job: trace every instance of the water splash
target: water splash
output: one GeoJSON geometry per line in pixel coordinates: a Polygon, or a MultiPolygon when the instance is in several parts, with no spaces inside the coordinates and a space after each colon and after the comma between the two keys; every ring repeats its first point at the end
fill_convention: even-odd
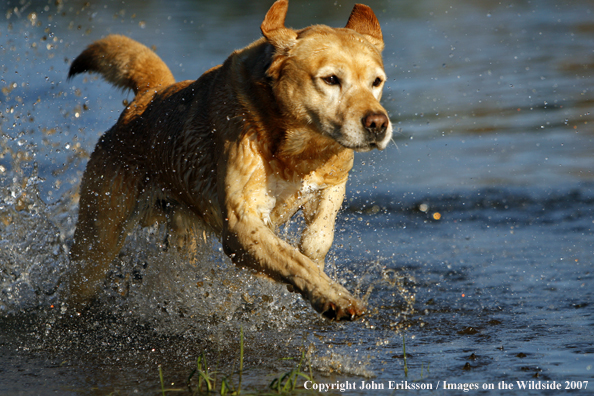
{"type": "MultiPolygon", "coordinates": [[[[84,166],[99,134],[110,126],[121,109],[120,100],[113,100],[112,93],[94,77],[86,78],[80,86],[65,83],[70,42],[66,38],[68,32],[58,23],[49,26],[46,13],[30,13],[26,19],[13,12],[10,18],[10,35],[0,36],[4,45],[0,48],[7,69],[2,81],[2,105],[0,109],[0,316],[10,337],[18,337],[20,322],[29,320],[32,337],[16,344],[21,352],[51,353],[83,365],[106,364],[127,360],[130,368],[145,360],[151,363],[165,358],[172,365],[191,361],[203,351],[212,356],[234,356],[240,326],[245,330],[248,365],[264,367],[271,372],[285,368],[282,358],[295,355],[304,339],[315,346],[310,353],[313,366],[319,373],[370,376],[374,373],[360,344],[369,339],[372,345],[384,339],[391,323],[398,323],[413,312],[409,281],[400,272],[387,269],[388,261],[357,261],[350,271],[343,255],[329,259],[328,270],[330,275],[368,303],[372,310],[363,322],[344,324],[331,323],[320,317],[301,296],[287,291],[286,287],[237,268],[223,255],[216,239],[208,239],[201,244],[197,256],[191,260],[173,249],[165,251],[163,243],[165,230],[161,227],[134,230],[111,267],[96,304],[80,317],[65,309],[64,291],[59,282],[69,269],[68,253],[77,219],[78,187],[84,166]],[[337,348],[333,341],[337,338],[347,339],[337,348]]],[[[280,231],[284,238],[296,244],[303,222],[299,218],[280,231]]]]}
{"type": "Polygon", "coordinates": [[[57,297],[58,282],[67,262],[66,253],[65,236],[52,220],[50,215],[51,210],[39,197],[38,185],[41,181],[37,175],[37,168],[27,169],[21,162],[22,156],[15,156],[16,160],[13,164],[12,170],[6,173],[0,188],[0,220],[2,227],[0,237],[0,312],[11,313],[56,303],[57,297]]]}

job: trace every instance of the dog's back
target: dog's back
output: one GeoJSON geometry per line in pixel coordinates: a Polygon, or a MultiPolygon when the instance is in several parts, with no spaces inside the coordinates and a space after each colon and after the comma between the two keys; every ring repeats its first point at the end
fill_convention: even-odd
{"type": "MultiPolygon", "coordinates": [[[[122,113],[117,124],[102,136],[87,167],[85,184],[93,185],[95,191],[100,183],[97,179],[106,174],[131,175],[124,183],[138,188],[137,198],[142,202],[136,209],[137,217],[146,217],[151,220],[154,210],[166,202],[192,208],[196,216],[205,220],[205,224],[220,232],[221,227],[220,210],[212,210],[213,205],[218,206],[216,191],[216,179],[215,140],[204,136],[212,122],[208,119],[209,91],[203,86],[212,84],[219,68],[213,68],[196,81],[184,81],[176,83],[168,67],[153,51],[141,44],[124,36],[111,35],[92,44],[73,61],[69,73],[69,78],[84,72],[97,72],[114,85],[135,92],[135,98],[122,113]],[[132,168],[133,173],[123,171],[132,168]],[[110,172],[105,168],[116,168],[110,172]],[[186,166],[189,160],[193,166],[186,166]]],[[[80,191],[87,191],[84,184],[80,191]]]]}

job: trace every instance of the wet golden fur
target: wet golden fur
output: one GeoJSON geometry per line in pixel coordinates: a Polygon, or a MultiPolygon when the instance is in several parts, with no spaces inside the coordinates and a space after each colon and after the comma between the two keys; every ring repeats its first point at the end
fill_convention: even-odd
{"type": "Polygon", "coordinates": [[[335,217],[343,201],[348,174],[353,164],[353,152],[385,148],[390,139],[392,128],[385,111],[379,103],[385,77],[381,56],[383,41],[379,23],[369,7],[356,4],[345,28],[335,29],[319,25],[295,31],[283,25],[289,2],[280,0],[269,9],[261,28],[264,37],[243,49],[233,52],[223,65],[212,68],[197,80],[176,83],[170,71],[157,55],[144,46],[124,36],[111,35],[90,45],[72,64],[69,77],[86,71],[97,72],[116,86],[132,89],[136,96],[113,127],[101,137],[90,159],[82,180],[79,216],[71,253],[72,270],[67,280],[71,305],[79,309],[95,296],[111,262],[120,250],[129,231],[138,223],[146,225],[156,220],[168,223],[171,232],[183,236],[188,223],[201,222],[219,235],[225,252],[238,265],[252,268],[276,280],[287,283],[306,298],[318,312],[335,319],[352,319],[364,313],[364,306],[343,287],[329,278],[323,271],[325,257],[333,241],[335,217]],[[301,208],[307,225],[296,248],[275,235],[275,228],[287,221],[301,208]]]}

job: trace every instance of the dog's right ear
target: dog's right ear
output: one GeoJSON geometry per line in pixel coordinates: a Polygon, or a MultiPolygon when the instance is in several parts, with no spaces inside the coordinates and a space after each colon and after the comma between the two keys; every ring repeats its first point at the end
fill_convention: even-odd
{"type": "Polygon", "coordinates": [[[269,43],[273,45],[278,50],[286,52],[296,44],[297,34],[294,30],[285,27],[285,19],[288,7],[288,0],[277,0],[272,6],[267,13],[261,27],[262,34],[265,36],[269,43]]]}

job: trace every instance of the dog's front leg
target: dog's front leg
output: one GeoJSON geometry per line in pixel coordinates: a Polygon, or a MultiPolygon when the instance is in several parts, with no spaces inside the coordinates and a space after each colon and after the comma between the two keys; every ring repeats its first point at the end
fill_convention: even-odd
{"type": "Polygon", "coordinates": [[[313,198],[306,203],[303,207],[303,212],[306,224],[306,227],[301,236],[299,247],[300,251],[312,260],[323,270],[325,257],[333,242],[334,237],[335,219],[344,199],[346,180],[343,183],[318,191],[313,198]]]}
{"type": "MultiPolygon", "coordinates": [[[[234,143],[228,148],[225,161],[219,162],[219,173],[223,190],[219,190],[224,219],[222,240],[225,251],[237,265],[253,268],[264,273],[274,279],[289,283],[306,298],[316,310],[333,319],[352,319],[364,313],[364,306],[348,292],[344,287],[330,279],[317,264],[297,249],[276,236],[267,223],[269,214],[274,204],[274,198],[267,195],[267,167],[259,152],[256,139],[245,139],[240,142],[234,143]]],[[[335,194],[342,190],[338,188],[335,194]]]]}

